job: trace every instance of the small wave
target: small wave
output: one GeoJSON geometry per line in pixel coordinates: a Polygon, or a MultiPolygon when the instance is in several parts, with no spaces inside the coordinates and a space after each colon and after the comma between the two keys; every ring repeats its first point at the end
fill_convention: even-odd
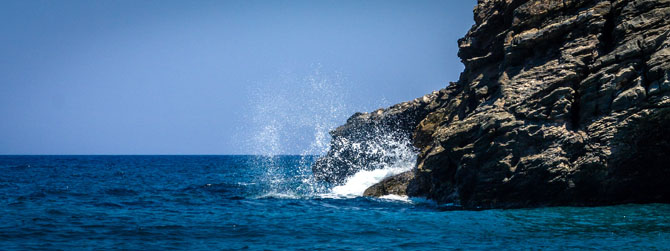
{"type": "Polygon", "coordinates": [[[93,204],[98,207],[113,208],[123,208],[123,206],[115,203],[107,202],[102,202],[104,203],[99,203],[93,204]]]}
{"type": "Polygon", "coordinates": [[[271,192],[256,197],[256,199],[299,199],[304,198],[294,193],[283,193],[275,192],[271,192]]]}
{"type": "Polygon", "coordinates": [[[47,193],[46,193],[43,191],[35,191],[37,192],[33,192],[26,196],[21,196],[17,197],[18,200],[31,199],[31,200],[36,199],[41,199],[47,197],[47,193]]]}
{"type": "Polygon", "coordinates": [[[136,200],[132,201],[125,201],[120,203],[127,206],[140,206],[145,207],[151,205],[158,204],[157,202],[150,200],[136,200]]]}
{"type": "Polygon", "coordinates": [[[46,213],[52,215],[65,215],[66,213],[62,211],[55,209],[50,209],[46,210],[46,213]]]}
{"type": "Polygon", "coordinates": [[[172,224],[174,225],[163,225],[149,226],[143,227],[143,229],[148,230],[174,230],[185,229],[185,227],[181,225],[176,225],[172,224]]]}
{"type": "Polygon", "coordinates": [[[385,195],[378,198],[385,200],[396,201],[411,203],[412,202],[413,202],[411,198],[405,195],[401,195],[389,194],[390,195],[385,195]]]}
{"type": "Polygon", "coordinates": [[[14,166],[6,167],[10,170],[16,170],[18,171],[27,169],[31,168],[31,165],[18,165],[14,166]]]}
{"type": "Polygon", "coordinates": [[[111,188],[113,189],[109,189],[105,190],[105,193],[109,195],[120,196],[134,196],[138,194],[139,193],[135,191],[130,189],[122,188],[111,188]]]}
{"type": "Polygon", "coordinates": [[[242,186],[248,186],[255,185],[258,183],[252,182],[238,182],[237,185],[242,186]]]}
{"type": "Polygon", "coordinates": [[[232,193],[239,192],[244,186],[239,184],[219,183],[208,183],[203,185],[193,185],[182,189],[183,192],[204,192],[216,194],[232,193]]]}
{"type": "Polygon", "coordinates": [[[243,200],[246,198],[242,196],[232,196],[227,198],[229,200],[243,200]]]}

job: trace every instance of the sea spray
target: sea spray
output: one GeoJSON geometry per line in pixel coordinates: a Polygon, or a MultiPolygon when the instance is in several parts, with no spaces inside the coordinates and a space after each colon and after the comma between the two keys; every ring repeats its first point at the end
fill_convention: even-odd
{"type": "Polygon", "coordinates": [[[338,73],[323,73],[317,68],[311,73],[304,77],[296,77],[292,74],[287,73],[283,74],[276,80],[270,80],[259,85],[264,87],[251,87],[249,97],[250,106],[252,110],[249,119],[251,123],[245,128],[241,128],[244,133],[249,135],[251,140],[247,141],[247,148],[252,150],[255,155],[268,155],[267,141],[260,134],[269,125],[276,129],[276,148],[274,153],[309,155],[321,155],[325,153],[330,140],[328,131],[344,121],[350,113],[346,105],[347,90],[343,86],[347,80],[338,73]]]}
{"type": "Polygon", "coordinates": [[[327,185],[314,180],[311,174],[311,165],[317,155],[323,155],[326,151],[330,141],[329,131],[344,120],[350,112],[346,108],[346,90],[342,87],[346,79],[339,73],[323,73],[318,66],[313,72],[305,77],[295,77],[290,74],[285,74],[281,76],[280,80],[262,84],[265,88],[257,88],[252,91],[250,102],[253,108],[250,127],[244,129],[251,134],[249,145],[255,154],[260,156],[257,161],[257,166],[266,170],[264,177],[258,177],[259,183],[264,184],[263,195],[308,197],[328,190],[327,185]],[[301,156],[299,162],[290,165],[294,170],[282,170],[287,168],[286,163],[280,163],[282,159],[278,154],[297,153],[301,156]]]}
{"type": "Polygon", "coordinates": [[[375,156],[377,159],[370,161],[368,167],[360,167],[358,172],[347,178],[344,184],[332,188],[331,195],[338,197],[349,197],[362,196],[365,190],[369,187],[381,181],[386,178],[412,169],[415,164],[417,155],[415,148],[411,144],[410,139],[402,134],[387,127],[378,127],[374,129],[375,137],[367,143],[363,153],[367,156],[375,156]]]}
{"type": "MultiPolygon", "coordinates": [[[[262,187],[259,197],[290,198],[311,198],[315,197],[348,198],[362,195],[365,189],[387,177],[409,170],[415,165],[416,152],[408,136],[389,127],[380,125],[371,132],[374,137],[363,145],[351,143],[359,154],[374,157],[375,161],[370,161],[367,166],[356,167],[361,170],[350,176],[345,183],[337,186],[316,179],[312,174],[312,165],[318,156],[322,156],[327,152],[331,138],[329,132],[344,121],[351,112],[346,109],[346,91],[343,87],[344,78],[339,74],[325,74],[318,70],[303,78],[285,78],[277,88],[256,89],[252,99],[254,109],[251,128],[255,131],[250,142],[257,156],[255,165],[265,170],[264,176],[256,178],[262,187]],[[298,163],[286,163],[280,154],[287,152],[299,152],[301,157],[298,163]],[[285,89],[287,86],[294,89],[285,89]]],[[[350,142],[337,142],[342,145],[350,142]]],[[[354,166],[358,163],[347,163],[354,166]]]]}
{"type": "Polygon", "coordinates": [[[388,167],[379,169],[369,170],[361,170],[352,176],[348,178],[345,184],[338,186],[332,188],[332,193],[337,196],[344,197],[351,197],[362,196],[364,191],[369,187],[379,182],[385,178],[394,175],[401,173],[408,170],[408,167],[388,167]]]}
{"type": "Polygon", "coordinates": [[[259,181],[258,183],[264,185],[263,190],[263,194],[260,196],[267,196],[271,194],[279,194],[276,192],[286,190],[283,186],[284,182],[283,177],[284,177],[279,159],[280,148],[279,137],[279,132],[281,129],[281,125],[276,120],[272,120],[261,129],[257,135],[256,134],[253,140],[266,142],[257,146],[262,154],[255,155],[255,165],[265,170],[265,175],[258,177],[259,181]]]}

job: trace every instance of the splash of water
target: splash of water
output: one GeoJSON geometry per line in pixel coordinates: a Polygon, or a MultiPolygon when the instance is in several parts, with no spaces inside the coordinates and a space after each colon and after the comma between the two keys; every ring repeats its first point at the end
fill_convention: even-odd
{"type": "Polygon", "coordinates": [[[367,142],[367,146],[364,151],[366,156],[380,156],[370,164],[375,168],[371,170],[362,168],[353,175],[348,178],[344,184],[332,188],[331,195],[338,197],[351,197],[362,196],[366,189],[388,177],[399,174],[412,169],[416,161],[417,154],[415,148],[413,147],[409,138],[403,134],[383,127],[379,127],[374,130],[376,137],[367,142]]]}
{"type": "Polygon", "coordinates": [[[330,131],[345,120],[351,112],[346,109],[346,91],[343,87],[344,78],[339,74],[324,74],[317,68],[313,73],[304,78],[288,78],[282,81],[277,88],[256,89],[251,100],[255,101],[252,121],[255,133],[251,142],[257,156],[256,165],[265,169],[265,175],[258,177],[259,183],[265,186],[259,197],[286,198],[312,198],[316,197],[339,198],[350,198],[362,195],[365,189],[385,178],[411,169],[415,163],[416,153],[408,138],[386,128],[376,128],[375,135],[379,135],[363,150],[367,155],[380,157],[373,170],[362,170],[350,177],[344,185],[334,187],[314,179],[311,172],[311,165],[316,157],[324,155],[330,145],[330,131]],[[285,170],[287,164],[280,162],[280,153],[299,151],[301,157],[297,165],[297,169],[289,172],[285,170]]]}
{"type": "Polygon", "coordinates": [[[333,128],[346,119],[348,114],[345,97],[347,92],[342,86],[347,80],[338,73],[323,73],[318,66],[313,72],[305,77],[296,77],[286,73],[278,80],[274,80],[261,84],[262,88],[257,88],[251,92],[252,111],[251,128],[247,128],[252,134],[249,148],[254,150],[254,154],[259,156],[256,165],[265,169],[266,173],[263,177],[259,177],[259,183],[266,184],[264,194],[275,197],[298,197],[316,193],[327,189],[325,185],[314,181],[311,177],[311,164],[315,156],[323,155],[326,151],[330,141],[329,130],[333,128]],[[297,164],[297,170],[289,175],[284,170],[286,163],[279,163],[278,155],[287,153],[298,154],[302,156],[297,164]],[[294,184],[296,179],[300,180],[299,184],[294,184]]]}

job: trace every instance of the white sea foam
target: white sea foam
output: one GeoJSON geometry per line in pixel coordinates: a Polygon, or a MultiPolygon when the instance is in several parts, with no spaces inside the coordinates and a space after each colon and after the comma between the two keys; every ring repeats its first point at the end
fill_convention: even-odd
{"type": "Polygon", "coordinates": [[[412,201],[409,197],[405,195],[401,195],[389,194],[390,195],[385,195],[380,197],[380,199],[395,201],[406,202],[411,203],[412,201]]]}
{"type": "Polygon", "coordinates": [[[338,196],[345,197],[353,197],[362,196],[365,190],[371,186],[381,181],[385,178],[407,171],[412,167],[389,167],[380,169],[370,170],[362,170],[356,173],[352,176],[348,178],[344,185],[337,186],[332,189],[332,193],[338,196]]]}
{"type": "Polygon", "coordinates": [[[299,195],[292,192],[284,192],[286,193],[278,192],[269,192],[267,193],[256,197],[256,199],[266,199],[270,198],[281,199],[300,199],[303,197],[299,195]]]}
{"type": "Polygon", "coordinates": [[[391,130],[388,128],[379,127],[381,128],[374,128],[374,134],[378,136],[368,141],[365,154],[369,156],[381,157],[379,161],[371,161],[370,165],[373,169],[361,167],[361,170],[349,177],[343,185],[337,186],[332,189],[331,193],[337,196],[344,197],[351,197],[362,196],[366,189],[388,177],[399,174],[403,172],[411,170],[415,164],[417,153],[410,140],[407,136],[399,132],[391,130]]]}
{"type": "MultiPolygon", "coordinates": [[[[258,198],[279,198],[288,199],[321,197],[322,198],[349,198],[361,196],[366,189],[387,177],[410,170],[415,165],[416,153],[408,138],[386,128],[375,128],[374,135],[378,136],[361,149],[368,156],[380,157],[378,161],[374,161],[347,179],[344,184],[331,188],[316,180],[311,175],[312,155],[325,155],[330,144],[329,132],[350,115],[346,108],[345,96],[346,90],[342,88],[342,81],[347,81],[338,74],[323,74],[317,69],[314,73],[304,78],[289,78],[276,84],[278,88],[260,89],[255,91],[252,99],[254,110],[251,118],[253,134],[250,143],[256,154],[260,156],[257,160],[257,165],[265,169],[265,174],[256,181],[264,185],[261,194],[258,198]],[[278,155],[287,151],[295,151],[295,141],[290,138],[306,136],[295,133],[299,131],[314,133],[309,137],[313,140],[301,150],[303,156],[298,165],[298,175],[288,176],[278,155]],[[292,86],[291,90],[280,87],[292,86]],[[301,179],[296,184],[296,179],[301,179]]],[[[402,197],[390,195],[383,198],[388,199],[406,200],[402,197]]],[[[343,144],[360,144],[352,142],[343,142],[343,144]]]]}

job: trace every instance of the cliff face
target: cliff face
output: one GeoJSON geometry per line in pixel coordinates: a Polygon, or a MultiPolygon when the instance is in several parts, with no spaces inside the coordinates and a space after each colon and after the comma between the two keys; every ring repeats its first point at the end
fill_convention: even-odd
{"type": "Polygon", "coordinates": [[[458,82],[452,84],[425,106],[429,108],[424,117],[418,116],[418,123],[413,132],[413,143],[420,150],[416,168],[412,175],[389,179],[367,190],[366,195],[381,195],[401,187],[411,196],[424,196],[442,203],[455,203],[467,208],[487,208],[562,205],[595,205],[634,202],[670,202],[670,163],[664,160],[670,153],[670,0],[595,0],[591,1],[551,0],[480,0],[474,10],[475,24],[459,43],[459,55],[466,67],[458,82]]]}

